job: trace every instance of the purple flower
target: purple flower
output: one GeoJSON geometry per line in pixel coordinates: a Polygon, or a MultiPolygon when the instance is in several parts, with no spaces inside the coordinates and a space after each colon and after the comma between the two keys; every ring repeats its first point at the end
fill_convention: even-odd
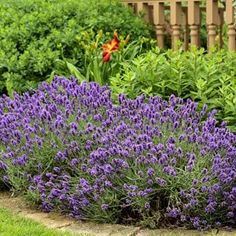
{"type": "Polygon", "coordinates": [[[109,208],[109,205],[107,204],[102,204],[101,207],[102,210],[105,211],[109,208]]]}
{"type": "Polygon", "coordinates": [[[71,160],[70,164],[72,167],[76,167],[77,166],[79,162],[78,159],[75,158],[71,160]]]}
{"type": "Polygon", "coordinates": [[[148,168],[147,174],[150,176],[153,176],[154,174],[154,169],[152,168],[148,168]]]}
{"type": "Polygon", "coordinates": [[[150,209],[150,203],[148,202],[146,202],[144,208],[146,209],[150,209]]]}
{"type": "Polygon", "coordinates": [[[60,151],[56,154],[55,159],[57,161],[63,161],[67,159],[66,154],[63,152],[60,151]]]}
{"type": "Polygon", "coordinates": [[[173,167],[169,166],[165,166],[163,169],[164,172],[172,176],[176,176],[176,172],[173,167]]]}
{"type": "Polygon", "coordinates": [[[167,185],[167,182],[165,180],[158,177],[154,180],[156,180],[157,184],[161,186],[162,187],[167,185]]]}
{"type": "Polygon", "coordinates": [[[7,166],[4,162],[0,161],[0,170],[3,169],[1,170],[6,170],[7,168],[7,166]]]}
{"type": "Polygon", "coordinates": [[[28,159],[28,158],[25,154],[23,155],[22,156],[17,158],[13,160],[13,164],[16,165],[22,166],[26,165],[26,163],[28,159]]]}
{"type": "Polygon", "coordinates": [[[180,214],[180,213],[179,209],[173,208],[174,209],[169,209],[168,213],[168,217],[175,218],[177,218],[180,214]]]}
{"type": "Polygon", "coordinates": [[[236,215],[232,212],[228,212],[227,215],[228,218],[232,218],[236,215]]]}

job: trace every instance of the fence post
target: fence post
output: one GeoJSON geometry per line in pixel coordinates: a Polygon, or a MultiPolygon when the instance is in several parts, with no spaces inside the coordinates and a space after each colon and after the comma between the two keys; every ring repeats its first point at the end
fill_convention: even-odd
{"type": "Polygon", "coordinates": [[[218,11],[218,1],[216,0],[207,0],[206,3],[206,17],[208,32],[208,50],[216,45],[216,37],[217,33],[216,30],[218,11]]]}
{"type": "Polygon", "coordinates": [[[220,8],[218,12],[218,18],[219,34],[219,47],[222,48],[224,43],[223,40],[223,33],[224,17],[224,12],[225,12],[223,8],[220,8]]]}
{"type": "Polygon", "coordinates": [[[143,2],[137,2],[136,5],[137,13],[141,12],[142,10],[143,12],[143,2]]]}
{"type": "Polygon", "coordinates": [[[200,39],[199,27],[200,25],[200,4],[199,0],[188,0],[188,18],[190,30],[191,41],[191,45],[194,45],[198,47],[201,45],[199,45],[200,39]]]}
{"type": "Polygon", "coordinates": [[[178,50],[178,46],[177,43],[180,39],[181,19],[181,15],[182,11],[181,6],[181,2],[176,0],[172,0],[170,3],[171,18],[172,34],[172,47],[174,50],[178,50]]]}
{"type": "Polygon", "coordinates": [[[137,13],[143,12],[144,14],[144,20],[147,22],[149,22],[149,10],[148,3],[141,2],[137,2],[136,5],[137,13]]]}
{"type": "Polygon", "coordinates": [[[234,9],[233,5],[232,0],[226,0],[226,22],[228,26],[228,47],[229,51],[235,51],[236,49],[236,44],[235,39],[236,41],[236,35],[234,23],[234,9]]]}
{"type": "Polygon", "coordinates": [[[153,20],[156,31],[157,41],[158,47],[163,48],[164,48],[164,21],[165,17],[164,12],[164,2],[157,2],[153,3],[153,20]]]}
{"type": "Polygon", "coordinates": [[[143,6],[143,10],[145,15],[144,16],[145,21],[149,23],[150,23],[150,8],[148,3],[144,3],[143,6]]]}
{"type": "Polygon", "coordinates": [[[184,28],[184,36],[183,34],[184,40],[184,44],[183,46],[185,51],[189,50],[188,49],[189,43],[189,35],[188,20],[188,9],[185,7],[183,7],[182,10],[183,17],[182,20],[182,24],[184,28]]]}

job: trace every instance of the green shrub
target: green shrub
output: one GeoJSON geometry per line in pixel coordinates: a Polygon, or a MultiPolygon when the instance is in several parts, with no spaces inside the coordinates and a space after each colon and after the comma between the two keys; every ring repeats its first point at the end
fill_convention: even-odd
{"type": "Polygon", "coordinates": [[[111,79],[111,88],[115,94],[124,93],[133,98],[143,93],[149,95],[159,95],[165,98],[172,94],[185,98],[190,98],[199,102],[200,106],[207,104],[210,109],[219,108],[218,119],[228,121],[230,126],[235,125],[236,117],[236,54],[224,51],[214,52],[207,54],[202,50],[193,49],[187,52],[174,51],[170,50],[163,53],[156,49],[139,56],[134,59],[132,63],[124,63],[120,73],[111,79]]]}
{"type": "MultiPolygon", "coordinates": [[[[68,0],[67,1],[61,0],[21,0],[15,1],[12,0],[8,1],[0,1],[0,94],[6,88],[10,95],[14,89],[20,92],[24,91],[31,87],[35,87],[40,81],[47,79],[55,68],[56,59],[67,60],[78,67],[83,69],[85,49],[79,46],[84,42],[79,41],[81,38],[81,33],[89,30],[89,32],[97,32],[101,30],[106,33],[103,40],[110,37],[115,30],[124,35],[130,34],[132,39],[136,39],[142,36],[149,37],[152,32],[148,26],[138,17],[133,15],[130,10],[124,7],[116,1],[110,1],[106,0],[102,1],[90,0],[86,1],[68,0]]],[[[84,44],[88,43],[85,40],[84,44]]]]}

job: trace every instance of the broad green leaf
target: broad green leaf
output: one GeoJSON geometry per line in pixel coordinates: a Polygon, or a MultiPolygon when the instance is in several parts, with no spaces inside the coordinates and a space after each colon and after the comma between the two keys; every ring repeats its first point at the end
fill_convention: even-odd
{"type": "Polygon", "coordinates": [[[8,94],[12,99],[13,97],[14,87],[13,80],[9,77],[8,77],[5,83],[8,94]]]}
{"type": "Polygon", "coordinates": [[[84,77],[76,67],[72,64],[68,62],[66,62],[66,64],[72,76],[73,74],[80,82],[85,81],[86,81],[86,77],[84,77]]]}

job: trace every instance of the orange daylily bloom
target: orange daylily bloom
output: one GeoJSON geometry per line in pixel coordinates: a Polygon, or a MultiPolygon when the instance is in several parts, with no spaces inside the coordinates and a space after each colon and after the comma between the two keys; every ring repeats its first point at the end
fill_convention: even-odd
{"type": "Polygon", "coordinates": [[[107,43],[102,46],[103,50],[103,61],[105,62],[109,62],[111,57],[111,53],[118,50],[119,49],[119,45],[120,41],[118,38],[118,34],[119,33],[115,32],[114,33],[113,39],[109,42],[107,43]]]}
{"type": "Polygon", "coordinates": [[[104,51],[103,54],[103,62],[109,62],[111,57],[110,53],[108,51],[104,51]]]}

